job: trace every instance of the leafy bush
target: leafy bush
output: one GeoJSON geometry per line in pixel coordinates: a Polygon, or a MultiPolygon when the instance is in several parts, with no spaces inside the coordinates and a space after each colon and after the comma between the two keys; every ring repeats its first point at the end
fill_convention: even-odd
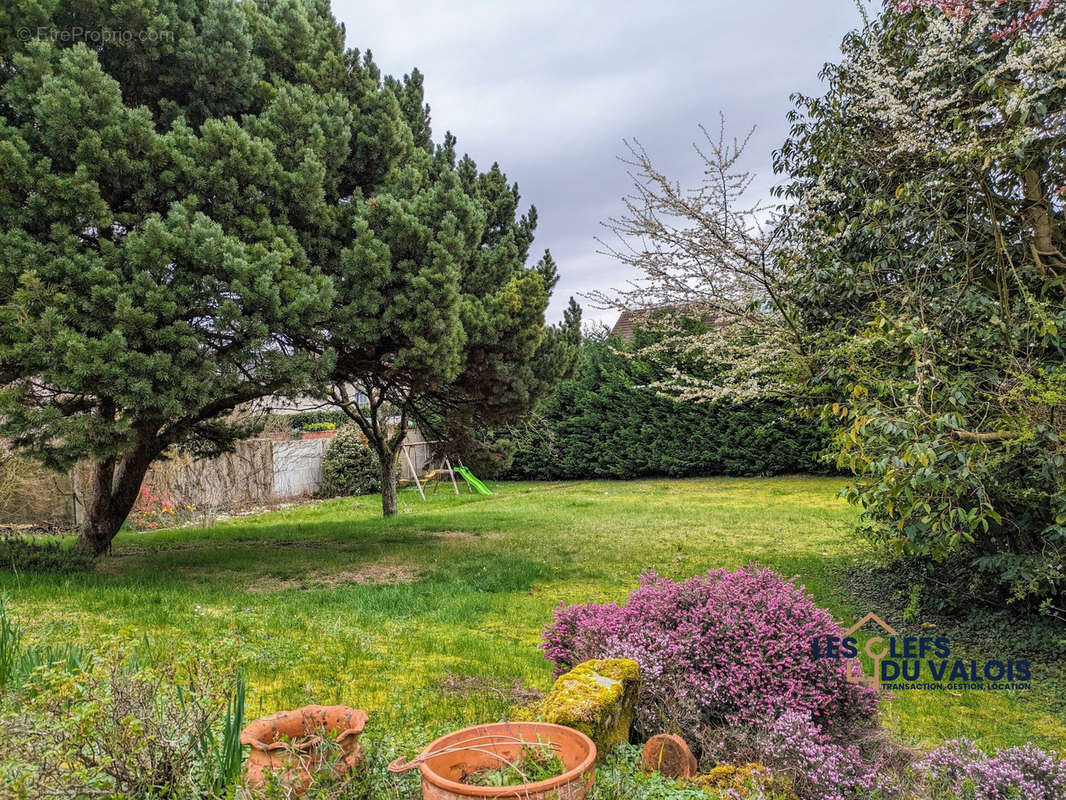
{"type": "Polygon", "coordinates": [[[778,194],[796,211],[788,220],[789,258],[776,294],[787,308],[787,325],[800,332],[809,380],[804,388],[841,423],[834,448],[856,477],[846,496],[879,522],[887,544],[936,565],[961,555],[982,582],[999,587],[1002,601],[1062,608],[1066,599],[1066,372],[1063,355],[1066,348],[1066,230],[1063,213],[1066,89],[1061,70],[1066,29],[1066,3],[1014,3],[991,0],[903,0],[886,4],[843,41],[841,57],[822,72],[827,91],[822,97],[797,95],[790,139],[777,152],[774,165],[790,181],[778,194]],[[1018,214],[1017,209],[1048,209],[1040,214],[1018,214]]]}
{"type": "Polygon", "coordinates": [[[331,422],[316,422],[304,425],[301,429],[305,432],[322,432],[335,430],[337,426],[331,422]]]}
{"type": "Polygon", "coordinates": [[[994,756],[988,756],[970,741],[963,739],[948,742],[933,752],[917,766],[925,774],[926,784],[931,797],[937,800],[946,800],[962,797],[974,800],[1000,800],[1004,798],[1024,798],[1028,800],[1055,800],[1066,796],[1066,760],[1061,760],[1056,752],[1043,750],[1031,744],[997,750],[994,756]]]}
{"type": "Polygon", "coordinates": [[[325,423],[332,424],[337,430],[350,424],[351,420],[343,411],[335,410],[315,410],[295,413],[283,416],[293,431],[309,430],[309,426],[325,423]]]}
{"type": "Polygon", "coordinates": [[[327,497],[372,494],[380,491],[380,463],[378,457],[367,444],[362,434],[356,426],[348,426],[341,429],[332,440],[323,459],[322,470],[322,482],[318,494],[327,497]]]}
{"type": "Polygon", "coordinates": [[[93,563],[91,556],[63,545],[56,541],[33,541],[20,537],[0,536],[0,570],[31,573],[72,574],[91,571],[93,563]]]}
{"type": "Polygon", "coordinates": [[[725,724],[755,727],[769,723],[786,711],[808,714],[819,730],[841,736],[872,726],[877,708],[877,693],[846,680],[844,660],[811,658],[811,639],[843,633],[827,611],[816,606],[809,594],[768,569],[749,567],[733,571],[713,570],[679,584],[649,571],[624,604],[559,606],[543,637],[544,653],[560,673],[589,658],[626,657],[641,665],[642,683],[637,722],[648,735],[676,726],[689,741],[698,741],[704,729],[725,724]]]}
{"type": "Polygon", "coordinates": [[[143,798],[181,797],[220,798],[237,777],[242,759],[238,737],[243,706],[243,684],[234,673],[196,655],[155,663],[143,660],[143,651],[127,657],[111,654],[83,670],[70,671],[62,667],[43,666],[34,672],[23,688],[18,711],[0,718],[0,785],[14,797],[52,797],[73,800],[91,796],[143,798]]]}
{"type": "MultiPolygon", "coordinates": [[[[588,796],[588,800],[714,800],[719,797],[731,797],[726,794],[710,793],[703,787],[667,778],[658,772],[645,770],[641,759],[642,747],[624,743],[604,757],[603,763],[597,766],[595,782],[588,796]]],[[[740,795],[755,800],[766,795],[753,792],[740,795]]]]}
{"type": "Polygon", "coordinates": [[[746,404],[679,402],[645,386],[657,378],[656,368],[637,357],[627,357],[611,350],[606,342],[590,339],[585,342],[578,372],[542,404],[524,428],[508,432],[516,445],[512,465],[503,476],[512,479],[548,480],[586,478],[627,479],[645,476],[766,475],[828,471],[817,455],[828,445],[829,430],[821,422],[797,416],[786,401],[763,401],[746,404]]]}

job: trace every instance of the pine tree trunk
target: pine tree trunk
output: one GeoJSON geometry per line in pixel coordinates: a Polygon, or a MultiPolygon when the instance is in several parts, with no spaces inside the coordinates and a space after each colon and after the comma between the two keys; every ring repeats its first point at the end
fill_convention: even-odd
{"type": "Polygon", "coordinates": [[[381,470],[381,492],[383,516],[388,517],[397,514],[397,479],[395,466],[396,462],[396,451],[390,453],[379,452],[379,459],[381,470]]]}
{"type": "Polygon", "coordinates": [[[75,547],[95,557],[107,553],[113,539],[125,521],[137,498],[144,477],[152,461],[148,448],[141,448],[118,462],[117,469],[115,459],[93,463],[84,506],[85,516],[75,547]]]}

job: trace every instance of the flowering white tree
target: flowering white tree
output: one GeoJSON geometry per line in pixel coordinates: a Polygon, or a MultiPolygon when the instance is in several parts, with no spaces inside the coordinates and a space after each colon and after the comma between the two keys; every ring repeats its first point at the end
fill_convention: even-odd
{"type": "Polygon", "coordinates": [[[641,348],[641,356],[659,364],[665,377],[653,386],[680,399],[700,401],[742,400],[794,390],[791,372],[797,363],[799,339],[788,331],[788,308],[782,297],[777,253],[780,248],[783,218],[774,206],[749,198],[753,174],[741,166],[752,131],[742,139],[728,137],[724,117],[714,136],[701,126],[703,141],[692,146],[705,174],[701,184],[686,189],[657,168],[640,142],[627,142],[629,154],[621,159],[633,178],[632,193],[624,198],[625,212],[604,222],[611,235],[601,241],[602,251],[635,270],[638,276],[626,287],[592,294],[592,300],[605,306],[641,313],[645,326],[670,332],[641,348]],[[711,323],[686,327],[682,322],[704,320],[711,323]]]}

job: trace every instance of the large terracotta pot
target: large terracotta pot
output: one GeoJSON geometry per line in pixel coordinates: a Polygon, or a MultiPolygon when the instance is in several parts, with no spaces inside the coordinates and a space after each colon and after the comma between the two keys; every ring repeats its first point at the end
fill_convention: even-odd
{"type": "Polygon", "coordinates": [[[362,762],[363,754],[358,741],[368,719],[366,712],[343,706],[310,705],[293,711],[283,711],[250,723],[241,733],[241,744],[251,747],[246,764],[246,787],[252,790],[263,789],[269,772],[295,796],[302,794],[310,784],[312,774],[321,768],[323,754],[318,746],[323,732],[334,734],[341,753],[333,772],[340,778],[362,762]]]}
{"type": "Polygon", "coordinates": [[[471,727],[447,735],[431,743],[418,758],[406,765],[395,762],[389,769],[398,772],[418,766],[421,773],[424,800],[461,800],[465,798],[519,798],[523,800],[583,800],[593,784],[596,748],[591,739],[579,731],[560,725],[535,722],[506,722],[471,727]],[[517,786],[491,787],[468,785],[460,782],[462,775],[483,769],[500,767],[502,759],[515,760],[524,742],[537,742],[538,738],[558,746],[558,754],[566,769],[564,773],[551,779],[517,786]]]}

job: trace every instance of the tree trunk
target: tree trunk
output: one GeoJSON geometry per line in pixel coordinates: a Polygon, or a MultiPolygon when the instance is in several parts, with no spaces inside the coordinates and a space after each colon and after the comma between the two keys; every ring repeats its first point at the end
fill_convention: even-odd
{"type": "Polygon", "coordinates": [[[383,516],[388,517],[397,514],[397,498],[396,451],[389,453],[379,451],[379,459],[381,471],[381,492],[383,516]]]}
{"type": "Polygon", "coordinates": [[[148,448],[141,447],[117,463],[114,459],[107,459],[93,464],[87,489],[87,496],[84,504],[85,516],[76,545],[78,549],[95,557],[105,554],[109,549],[112,541],[126,519],[136,500],[144,477],[152,461],[152,456],[148,448]]]}

